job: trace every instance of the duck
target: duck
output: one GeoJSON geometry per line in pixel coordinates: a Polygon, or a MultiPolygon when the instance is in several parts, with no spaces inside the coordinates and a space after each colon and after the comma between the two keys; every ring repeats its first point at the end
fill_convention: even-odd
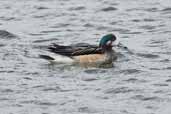
{"type": "Polygon", "coordinates": [[[50,62],[55,63],[64,63],[69,64],[67,63],[74,64],[78,64],[82,66],[91,66],[100,67],[106,65],[114,66],[113,65],[113,60],[114,62],[117,58],[115,50],[113,50],[114,44],[114,43],[116,40],[116,36],[113,34],[107,34],[102,37],[99,43],[99,45],[94,45],[86,43],[82,43],[72,44],[68,46],[64,45],[61,45],[54,43],[48,46],[47,49],[50,53],[46,54],[39,54],[40,58],[47,60],[50,62]]]}

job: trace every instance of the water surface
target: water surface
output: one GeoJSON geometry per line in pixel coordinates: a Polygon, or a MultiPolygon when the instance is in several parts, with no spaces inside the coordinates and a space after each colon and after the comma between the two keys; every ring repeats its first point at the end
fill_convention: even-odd
{"type": "Polygon", "coordinates": [[[123,0],[50,0],[1,0],[0,3],[0,112],[4,114],[170,114],[171,112],[171,50],[171,0],[131,0],[127,1],[123,0]],[[118,48],[116,50],[119,56],[118,60],[114,63],[114,67],[106,69],[100,68],[82,68],[77,66],[55,65],[51,65],[46,61],[38,58],[38,54],[44,53],[44,47],[53,42],[66,45],[74,43],[84,42],[88,43],[97,44],[102,36],[108,33],[114,33],[123,45],[128,47],[128,49],[118,48]]]}

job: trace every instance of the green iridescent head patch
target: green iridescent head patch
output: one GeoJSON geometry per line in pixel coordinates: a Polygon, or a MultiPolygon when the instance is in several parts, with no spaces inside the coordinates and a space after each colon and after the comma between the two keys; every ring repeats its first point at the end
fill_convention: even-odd
{"type": "Polygon", "coordinates": [[[112,34],[108,34],[104,36],[103,36],[101,40],[100,41],[99,47],[100,46],[101,47],[105,46],[108,41],[115,41],[116,40],[116,36],[112,34]]]}

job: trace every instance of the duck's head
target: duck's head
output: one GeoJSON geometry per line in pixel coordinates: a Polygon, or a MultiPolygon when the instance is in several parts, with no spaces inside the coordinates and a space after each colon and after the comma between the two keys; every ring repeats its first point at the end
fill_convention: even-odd
{"type": "Polygon", "coordinates": [[[99,47],[100,47],[105,50],[108,49],[112,49],[113,45],[113,43],[116,39],[116,36],[112,34],[108,34],[104,36],[103,36],[100,41],[99,47]]]}

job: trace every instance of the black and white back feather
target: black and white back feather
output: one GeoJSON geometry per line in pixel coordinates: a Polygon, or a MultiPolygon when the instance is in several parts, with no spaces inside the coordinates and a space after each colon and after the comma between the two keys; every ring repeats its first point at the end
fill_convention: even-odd
{"type": "Polygon", "coordinates": [[[95,54],[100,54],[102,53],[102,49],[100,48],[98,48],[100,47],[96,45],[92,45],[85,43],[77,43],[79,44],[69,45],[71,46],[66,46],[55,44],[50,45],[48,48],[49,51],[57,54],[67,56],[69,57],[82,55],[95,54]]]}

